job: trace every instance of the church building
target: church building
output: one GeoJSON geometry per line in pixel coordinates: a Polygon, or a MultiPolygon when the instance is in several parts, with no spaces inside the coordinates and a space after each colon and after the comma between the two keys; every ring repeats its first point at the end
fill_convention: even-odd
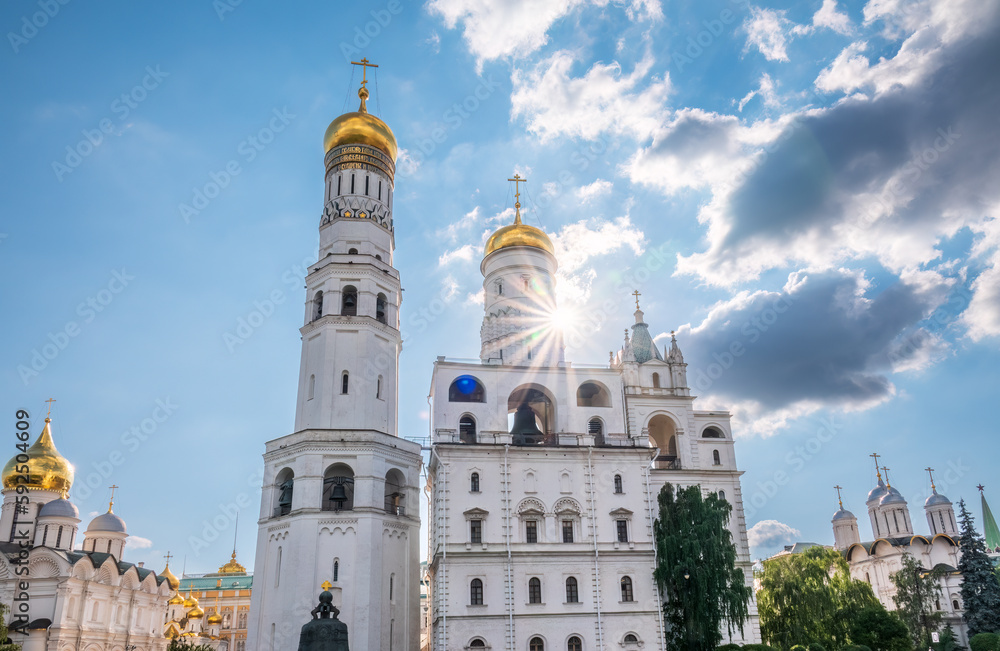
{"type": "MultiPolygon", "coordinates": [[[[578,651],[600,649],[662,649],[665,642],[660,593],[653,577],[656,555],[652,526],[658,512],[657,494],[666,482],[679,486],[697,485],[730,501],[733,507],[730,528],[747,585],[753,581],[730,416],[727,412],[697,410],[687,382],[686,364],[675,337],[661,350],[653,340],[638,304],[622,347],[604,366],[566,362],[561,332],[553,326],[557,261],[550,239],[541,229],[522,223],[518,191],[514,223],[499,229],[486,242],[482,264],[484,304],[479,361],[436,359],[431,384],[433,441],[428,473],[430,496],[428,568],[430,579],[430,647],[436,651],[475,649],[578,651]]],[[[751,620],[734,643],[760,641],[755,604],[751,604],[751,620]]]]}

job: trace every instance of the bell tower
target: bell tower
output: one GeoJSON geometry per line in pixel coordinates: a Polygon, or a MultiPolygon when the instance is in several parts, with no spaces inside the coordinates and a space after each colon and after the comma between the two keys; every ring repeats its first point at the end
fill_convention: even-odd
{"type": "Polygon", "coordinates": [[[331,595],[358,648],[411,649],[419,644],[419,495],[420,445],[397,437],[398,360],[402,344],[399,328],[400,278],[392,264],[394,251],[393,193],[397,144],[391,129],[367,110],[367,74],[377,66],[362,58],[358,110],[335,118],[324,136],[324,203],[319,225],[320,239],[318,261],[307,270],[297,404],[293,433],[267,442],[255,566],[259,584],[252,593],[248,651],[281,651],[296,649],[300,622],[307,620],[320,585],[329,581],[331,595]]]}

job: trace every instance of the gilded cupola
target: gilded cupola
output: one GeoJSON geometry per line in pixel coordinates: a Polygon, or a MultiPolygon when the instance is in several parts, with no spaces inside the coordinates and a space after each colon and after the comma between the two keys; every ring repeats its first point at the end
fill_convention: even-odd
{"type": "Polygon", "coordinates": [[[333,120],[325,132],[324,141],[324,151],[328,153],[338,147],[348,145],[367,145],[375,148],[388,155],[393,164],[397,157],[397,143],[393,133],[385,122],[368,112],[366,103],[369,96],[366,74],[368,67],[378,67],[369,63],[366,58],[356,65],[363,65],[364,77],[359,91],[360,105],[358,111],[346,113],[333,120]]]}
{"type": "Polygon", "coordinates": [[[44,490],[60,493],[63,497],[67,496],[74,480],[75,471],[73,465],[58,452],[53,441],[51,433],[51,418],[46,418],[43,430],[37,441],[22,454],[17,455],[9,460],[3,469],[2,480],[4,489],[14,489],[19,485],[24,485],[30,490],[44,490]]]}
{"type": "Polygon", "coordinates": [[[514,224],[502,227],[495,232],[486,242],[484,257],[496,251],[504,248],[521,246],[538,248],[554,255],[554,248],[550,239],[541,229],[522,223],[520,214],[519,183],[526,180],[516,174],[514,178],[509,180],[514,181],[519,185],[516,195],[514,224]]]}

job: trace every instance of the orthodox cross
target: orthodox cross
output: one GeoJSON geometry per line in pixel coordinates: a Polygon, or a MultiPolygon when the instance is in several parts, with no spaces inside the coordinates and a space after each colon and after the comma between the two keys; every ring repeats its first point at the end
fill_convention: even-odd
{"type": "Polygon", "coordinates": [[[641,295],[639,291],[636,290],[631,294],[635,297],[636,307],[638,311],[640,309],[639,302],[639,298],[641,295]]]}
{"type": "Polygon", "coordinates": [[[837,490],[838,496],[838,501],[841,509],[843,509],[843,506],[841,493],[842,487],[838,485],[837,485],[833,487],[837,490]]]}
{"type": "Polygon", "coordinates": [[[882,478],[878,463],[878,458],[881,456],[876,453],[874,453],[868,456],[873,457],[875,461],[875,465],[877,473],[878,480],[881,481],[882,478]]]}
{"type": "Polygon", "coordinates": [[[936,491],[936,488],[933,477],[933,473],[934,469],[930,467],[924,469],[929,473],[932,489],[932,491],[936,491]]]}
{"type": "Polygon", "coordinates": [[[887,486],[891,488],[891,483],[889,477],[889,470],[891,470],[887,467],[883,466],[881,470],[885,473],[885,477],[887,486]]]}
{"type": "Polygon", "coordinates": [[[111,491],[111,498],[109,504],[109,511],[110,513],[113,506],[114,494],[114,493],[117,488],[120,488],[116,485],[111,485],[113,486],[109,487],[111,491]]]}
{"type": "Polygon", "coordinates": [[[46,417],[48,419],[51,413],[51,409],[52,403],[56,401],[55,399],[49,399],[44,402],[48,403],[48,411],[46,417]]]}
{"type": "Polygon", "coordinates": [[[173,558],[173,557],[169,551],[168,551],[166,555],[164,557],[166,560],[166,564],[169,565],[170,559],[173,558]]]}
{"type": "Polygon", "coordinates": [[[517,173],[515,173],[514,177],[507,180],[510,181],[515,182],[515,191],[516,189],[515,198],[516,200],[515,205],[516,213],[515,220],[515,224],[520,224],[521,222],[519,210],[521,205],[519,199],[520,196],[519,187],[520,182],[527,182],[527,179],[522,177],[517,173]]]}
{"type": "Polygon", "coordinates": [[[371,64],[367,58],[362,58],[360,62],[351,61],[352,65],[358,65],[362,66],[363,72],[363,79],[361,83],[362,87],[366,86],[367,80],[366,75],[368,67],[376,68],[379,66],[376,64],[371,64]]]}
{"type": "Polygon", "coordinates": [[[328,581],[324,581],[324,583],[320,585],[322,587],[324,591],[329,591],[332,586],[333,588],[333,585],[328,581]]]}

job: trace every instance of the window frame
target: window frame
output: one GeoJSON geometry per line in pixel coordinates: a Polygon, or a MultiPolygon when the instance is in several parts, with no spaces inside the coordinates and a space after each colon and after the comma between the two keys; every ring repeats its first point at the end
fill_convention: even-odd
{"type": "Polygon", "coordinates": [[[528,604],[543,604],[542,595],[542,589],[540,577],[530,577],[528,583],[528,604]]]}

